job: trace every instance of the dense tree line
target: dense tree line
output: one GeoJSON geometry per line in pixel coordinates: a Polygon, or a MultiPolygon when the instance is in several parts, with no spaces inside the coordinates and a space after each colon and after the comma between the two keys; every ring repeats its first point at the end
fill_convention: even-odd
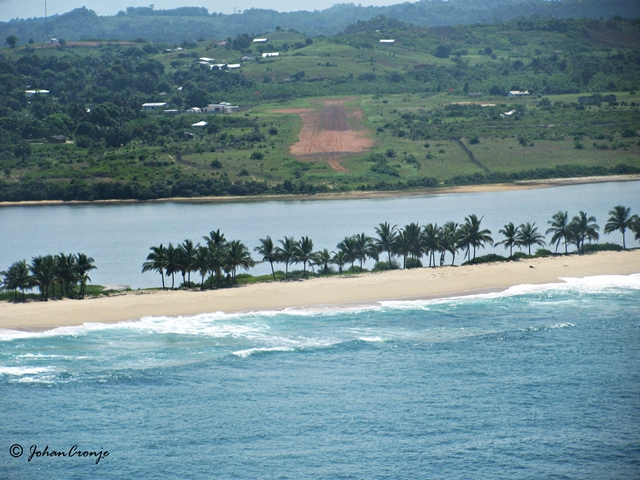
{"type": "MultiPolygon", "coordinates": [[[[339,4],[321,11],[278,12],[264,9],[249,9],[239,14],[227,15],[209,12],[205,9],[196,7],[183,7],[170,10],[156,10],[150,7],[130,7],[114,16],[99,16],[93,11],[83,7],[64,14],[51,16],[48,20],[49,30],[59,37],[71,40],[94,38],[130,40],[141,37],[158,42],[163,42],[170,38],[176,41],[210,38],[212,31],[223,38],[245,32],[263,32],[268,25],[271,30],[276,26],[304,31],[311,35],[334,35],[349,25],[382,15],[405,22],[425,26],[435,26],[469,24],[481,22],[506,21],[523,16],[551,16],[559,18],[610,18],[617,15],[627,18],[640,16],[640,7],[633,0],[613,0],[606,2],[598,0],[566,0],[553,2],[542,0],[488,0],[481,2],[473,0],[424,0],[417,2],[378,7],[370,7],[352,4],[339,4]]],[[[12,35],[18,37],[21,43],[27,43],[28,39],[41,39],[45,31],[44,18],[18,19],[0,23],[0,38],[6,38],[12,35]]]]}
{"type": "Polygon", "coordinates": [[[79,298],[84,298],[87,281],[91,281],[88,273],[97,268],[94,264],[94,259],[82,253],[74,254],[67,254],[61,253],[57,255],[36,256],[32,259],[30,265],[24,260],[15,262],[5,271],[0,272],[2,279],[0,285],[1,289],[14,291],[14,299],[17,299],[17,291],[21,289],[23,301],[25,297],[25,290],[37,287],[40,292],[40,296],[43,301],[48,301],[51,288],[51,298],[56,298],[56,286],[58,286],[58,298],[67,297],[71,298],[75,295],[79,298]]]}
{"type": "MultiPolygon", "coordinates": [[[[336,245],[337,251],[321,250],[315,252],[312,239],[303,235],[299,240],[286,236],[276,242],[269,236],[260,239],[256,250],[262,262],[269,262],[273,279],[277,279],[275,265],[284,264],[284,280],[290,277],[290,265],[302,265],[302,279],[308,276],[308,268],[317,269],[319,275],[333,273],[335,265],[338,274],[347,271],[353,273],[364,271],[364,263],[369,259],[377,261],[373,270],[386,270],[400,268],[413,268],[425,266],[434,268],[445,264],[447,254],[451,256],[451,266],[460,252],[469,263],[476,263],[476,252],[488,245],[502,245],[509,250],[509,259],[531,256],[533,246],[546,247],[545,235],[539,232],[535,224],[529,222],[516,226],[511,221],[498,232],[505,238],[495,243],[491,231],[481,227],[482,219],[471,213],[461,224],[451,221],[443,225],[410,223],[403,228],[384,222],[375,227],[376,237],[361,233],[345,237],[336,245]],[[527,250],[527,254],[513,254],[513,247],[527,250]]],[[[143,266],[143,272],[154,271],[162,275],[162,289],[166,288],[165,277],[171,277],[171,288],[175,288],[175,274],[181,274],[183,285],[192,286],[190,274],[197,272],[200,276],[200,289],[237,284],[237,269],[249,270],[255,263],[247,247],[240,241],[227,241],[219,229],[205,236],[203,246],[188,239],[178,246],[153,246],[143,266]]],[[[595,218],[582,211],[570,218],[568,212],[559,211],[549,220],[546,235],[552,234],[549,245],[564,246],[565,255],[572,244],[580,254],[585,252],[585,244],[598,240],[600,228],[595,218]]],[[[619,231],[622,235],[622,248],[626,249],[626,230],[632,230],[636,240],[640,240],[640,217],[630,214],[630,208],[616,205],[609,213],[609,218],[604,229],[605,235],[619,231]]]]}

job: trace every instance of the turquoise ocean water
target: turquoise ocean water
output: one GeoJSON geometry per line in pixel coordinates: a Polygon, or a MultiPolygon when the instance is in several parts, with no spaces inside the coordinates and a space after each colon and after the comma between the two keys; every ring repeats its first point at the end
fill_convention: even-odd
{"type": "Polygon", "coordinates": [[[16,479],[295,478],[494,478],[623,479],[640,478],[640,275],[569,279],[563,284],[514,287],[505,292],[468,297],[408,302],[388,302],[351,310],[298,310],[228,315],[217,313],[177,318],[157,317],[110,325],[90,324],[36,333],[0,330],[0,478],[16,479]],[[76,444],[79,451],[110,452],[96,465],[94,457],[29,456],[34,444],[39,452],[66,452],[76,444]]]}

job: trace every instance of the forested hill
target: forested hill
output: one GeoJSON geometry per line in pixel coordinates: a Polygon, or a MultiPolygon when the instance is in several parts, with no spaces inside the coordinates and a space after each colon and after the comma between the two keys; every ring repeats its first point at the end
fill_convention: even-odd
{"type": "Polygon", "coordinates": [[[273,30],[278,26],[284,29],[295,29],[310,36],[333,35],[343,30],[346,26],[381,15],[422,26],[437,26],[505,21],[523,16],[550,16],[558,18],[610,18],[616,16],[635,18],[640,16],[640,0],[562,0],[556,1],[536,0],[422,0],[415,3],[405,3],[382,7],[365,7],[348,4],[339,4],[323,11],[282,13],[271,10],[251,9],[238,14],[229,15],[210,13],[204,8],[184,7],[171,10],[155,10],[150,7],[132,7],[113,16],[99,16],[93,11],[82,7],[65,14],[50,17],[45,28],[45,18],[17,19],[0,23],[0,38],[17,37],[19,44],[25,44],[30,40],[39,43],[49,36],[70,40],[100,39],[105,40],[129,40],[140,38],[155,42],[177,43],[185,40],[192,41],[200,39],[224,39],[244,32],[259,33],[273,30]]]}

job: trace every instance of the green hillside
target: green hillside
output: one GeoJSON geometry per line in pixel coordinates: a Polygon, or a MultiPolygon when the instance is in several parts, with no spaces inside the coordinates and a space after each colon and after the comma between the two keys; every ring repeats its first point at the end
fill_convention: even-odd
{"type": "Polygon", "coordinates": [[[431,187],[438,185],[511,181],[519,179],[640,172],[639,135],[640,21],[617,19],[607,21],[522,18],[513,22],[423,29],[383,17],[356,23],[335,37],[309,37],[288,29],[264,33],[269,42],[256,45],[251,35],[237,35],[224,45],[210,41],[182,43],[180,50],[164,53],[168,45],[145,42],[88,42],[38,48],[23,46],[0,49],[0,168],[0,200],[56,199],[157,198],[171,196],[237,195],[431,187]],[[350,97],[347,106],[375,144],[370,150],[339,158],[344,171],[335,171],[322,157],[301,163],[289,151],[303,126],[300,116],[273,112],[287,107],[322,109],[319,98],[350,97]],[[241,106],[239,113],[162,115],[162,109],[182,110],[225,101],[241,106]],[[241,64],[241,69],[227,70],[198,64],[201,57],[213,58],[216,64],[241,64]],[[167,102],[159,112],[142,112],[143,102],[167,102]],[[509,90],[526,90],[530,94],[521,98],[507,97],[509,90]],[[55,135],[64,135],[68,142],[54,145],[46,140],[55,135]],[[45,89],[51,93],[26,97],[25,89],[45,89]],[[278,52],[280,56],[262,59],[262,52],[278,52]],[[395,39],[395,44],[380,44],[379,39],[395,39]],[[590,96],[588,103],[579,103],[579,96],[590,96]],[[206,127],[192,126],[204,120],[206,127]]]}

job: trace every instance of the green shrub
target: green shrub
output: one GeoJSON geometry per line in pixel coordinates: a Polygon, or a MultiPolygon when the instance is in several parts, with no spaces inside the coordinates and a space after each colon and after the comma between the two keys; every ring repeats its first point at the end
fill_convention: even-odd
{"type": "Polygon", "coordinates": [[[505,262],[510,260],[503,256],[496,254],[487,254],[463,263],[462,265],[473,265],[486,263],[501,262],[505,262]]]}
{"type": "Polygon", "coordinates": [[[409,257],[406,262],[406,268],[408,269],[424,267],[420,259],[409,257]]]}
{"type": "Polygon", "coordinates": [[[388,261],[381,261],[377,262],[371,272],[384,271],[395,269],[399,269],[399,265],[397,261],[393,260],[391,262],[391,266],[390,266],[388,261]]]}
{"type": "Polygon", "coordinates": [[[584,245],[584,252],[587,253],[591,252],[608,251],[619,251],[623,250],[622,246],[612,243],[606,242],[608,243],[599,243],[591,244],[589,243],[584,245]]]}

